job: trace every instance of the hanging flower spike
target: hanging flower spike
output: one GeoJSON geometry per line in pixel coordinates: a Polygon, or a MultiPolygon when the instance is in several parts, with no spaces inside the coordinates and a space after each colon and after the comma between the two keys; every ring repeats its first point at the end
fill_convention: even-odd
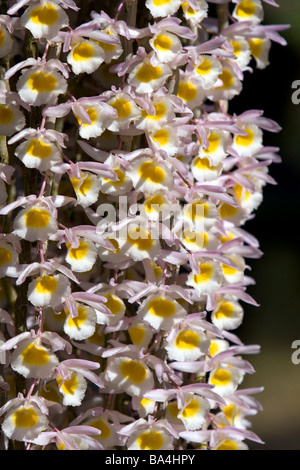
{"type": "Polygon", "coordinates": [[[235,97],[246,91],[246,75],[269,65],[271,43],[287,44],[281,33],[287,25],[263,25],[265,3],[279,7],[274,0],[145,0],[118,0],[107,5],[106,11],[93,11],[91,0],[80,7],[72,0],[20,0],[3,5],[0,17],[0,53],[2,76],[0,84],[0,222],[0,364],[1,418],[5,449],[50,450],[146,450],[150,451],[247,450],[250,442],[263,443],[251,429],[251,418],[263,409],[253,395],[264,388],[242,388],[245,377],[256,372],[244,355],[260,353],[259,345],[245,345],[238,332],[246,317],[246,305],[259,306],[246,290],[256,281],[249,274],[251,260],[262,257],[258,240],[243,227],[254,218],[268,184],[277,184],[271,174],[271,164],[281,162],[278,147],[264,146],[265,132],[280,132],[280,126],[257,108],[234,113],[235,97]]]}

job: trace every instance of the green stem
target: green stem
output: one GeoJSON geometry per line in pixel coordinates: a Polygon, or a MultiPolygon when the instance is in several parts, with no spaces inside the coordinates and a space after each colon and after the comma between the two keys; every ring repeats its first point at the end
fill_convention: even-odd
{"type": "MultiPolygon", "coordinates": [[[[0,134],[0,163],[5,165],[9,165],[10,157],[8,148],[7,143],[7,137],[0,134]]],[[[4,57],[0,59],[0,82],[4,84],[5,89],[8,91],[10,90],[8,80],[5,80],[5,75],[7,71],[10,67],[10,65],[8,57],[4,57]]],[[[0,226],[2,227],[2,231],[6,233],[8,232],[8,228],[7,221],[10,219],[7,217],[3,217],[3,215],[0,219],[0,226]]],[[[10,187],[6,185],[8,195],[9,197],[10,187]]]]}
{"type": "Polygon", "coordinates": [[[127,15],[126,22],[128,26],[135,27],[136,23],[137,13],[137,0],[126,0],[126,5],[127,15]]]}
{"type": "Polygon", "coordinates": [[[7,0],[2,0],[0,6],[0,14],[6,14],[8,9],[8,4],[7,0]]]}
{"type": "Polygon", "coordinates": [[[24,43],[25,41],[25,52],[26,58],[32,57],[36,59],[37,59],[38,55],[38,49],[37,40],[36,40],[28,29],[26,29],[24,43]]]}
{"type": "MultiPolygon", "coordinates": [[[[28,287],[30,279],[28,277],[18,288],[14,309],[12,315],[12,317],[15,323],[16,335],[20,334],[26,331],[27,327],[26,323],[28,311],[28,296],[27,298],[28,287]]],[[[28,195],[37,193],[37,185],[38,171],[24,167],[22,180],[24,195],[28,195]]],[[[38,55],[38,51],[37,42],[28,29],[25,33],[24,48],[26,58],[32,57],[37,59],[38,55]]],[[[22,250],[19,257],[20,264],[32,264],[32,259],[31,253],[32,247],[32,243],[25,240],[21,240],[21,246],[22,250]]],[[[38,108],[33,106],[30,112],[26,115],[28,127],[37,128],[39,124],[39,119],[41,115],[41,110],[38,108]]],[[[21,375],[16,373],[16,392],[25,395],[27,394],[26,379],[21,375]]],[[[14,446],[15,450],[25,450],[24,443],[15,441],[14,446]]]]}
{"type": "MultiPolygon", "coordinates": [[[[217,4],[218,27],[220,34],[229,24],[229,8],[228,3],[224,3],[222,4],[217,4]]],[[[226,100],[220,100],[217,104],[216,102],[217,111],[228,112],[228,101],[226,100]]]]}
{"type": "MultiPolygon", "coordinates": [[[[126,14],[126,24],[129,26],[134,27],[136,26],[137,12],[137,0],[126,0],[125,2],[126,14]]],[[[125,60],[126,62],[131,55],[132,55],[133,49],[132,40],[126,40],[124,46],[124,52],[125,60]]],[[[124,138],[124,142],[123,147],[124,150],[130,152],[132,148],[133,141],[133,137],[129,135],[129,137],[124,138]]]]}
{"type": "Polygon", "coordinates": [[[220,32],[229,25],[229,10],[228,3],[224,3],[222,4],[217,4],[217,6],[218,26],[219,32],[220,32]]]}

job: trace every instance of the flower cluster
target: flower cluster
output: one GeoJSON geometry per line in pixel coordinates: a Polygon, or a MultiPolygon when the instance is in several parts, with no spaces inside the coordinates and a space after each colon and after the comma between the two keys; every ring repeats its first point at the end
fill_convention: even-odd
{"type": "MultiPolygon", "coordinates": [[[[0,221],[2,230],[0,236],[0,361],[1,366],[0,389],[2,436],[6,448],[85,450],[89,449],[154,450],[191,449],[236,450],[248,449],[246,440],[262,441],[250,428],[249,418],[262,408],[253,396],[263,388],[240,388],[245,376],[255,371],[244,355],[258,353],[259,346],[246,344],[233,332],[244,322],[244,303],[258,305],[245,290],[253,283],[246,260],[261,257],[258,241],[243,228],[262,202],[264,185],[275,182],[269,174],[269,164],[280,161],[277,148],[263,145],[264,132],[278,132],[281,127],[259,110],[248,110],[238,115],[231,111],[231,100],[242,92],[244,74],[268,66],[271,42],[286,43],[279,33],[285,26],[263,26],[264,11],[262,0],[146,0],[137,6],[137,0],[107,1],[100,2],[105,11],[93,11],[88,1],[56,0],[2,1],[0,20],[0,221]]],[[[263,0],[276,8],[275,0],[263,0]]]]}

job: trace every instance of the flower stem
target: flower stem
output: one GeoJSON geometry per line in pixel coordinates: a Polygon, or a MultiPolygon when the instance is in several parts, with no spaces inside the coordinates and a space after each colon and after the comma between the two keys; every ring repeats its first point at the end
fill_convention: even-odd
{"type": "MultiPolygon", "coordinates": [[[[219,33],[229,25],[229,10],[228,3],[225,3],[221,4],[217,4],[217,8],[218,24],[219,33]]],[[[220,101],[216,103],[216,106],[220,112],[227,113],[228,111],[228,101],[226,100],[220,100],[220,101]]]]}
{"type": "Polygon", "coordinates": [[[229,10],[228,3],[224,3],[222,4],[217,4],[217,6],[218,26],[219,32],[220,32],[229,25],[229,10]]]}

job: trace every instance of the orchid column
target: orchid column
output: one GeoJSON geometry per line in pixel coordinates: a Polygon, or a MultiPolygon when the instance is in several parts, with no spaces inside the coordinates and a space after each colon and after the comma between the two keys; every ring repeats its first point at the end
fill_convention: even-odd
{"type": "MultiPolygon", "coordinates": [[[[22,0],[5,4],[0,15],[1,86],[0,90],[1,194],[0,270],[2,282],[0,319],[2,327],[0,337],[2,444],[5,449],[132,450],[170,450],[181,449],[233,450],[248,449],[247,440],[262,441],[251,429],[250,417],[262,409],[253,395],[263,388],[243,389],[243,377],[255,371],[243,355],[259,353],[259,345],[246,345],[234,332],[244,321],[244,303],[257,305],[246,289],[255,282],[247,273],[246,258],[260,258],[259,242],[243,228],[262,202],[264,185],[275,182],[269,174],[269,164],[281,162],[276,148],[263,146],[263,131],[278,132],[280,127],[260,110],[247,110],[238,116],[234,112],[234,97],[243,93],[243,74],[268,65],[271,41],[286,44],[278,32],[286,26],[263,26],[264,10],[261,0],[191,0],[103,1],[99,11],[94,11],[95,2],[66,0],[22,0]]],[[[264,1],[277,8],[274,0],[264,1]]]]}

